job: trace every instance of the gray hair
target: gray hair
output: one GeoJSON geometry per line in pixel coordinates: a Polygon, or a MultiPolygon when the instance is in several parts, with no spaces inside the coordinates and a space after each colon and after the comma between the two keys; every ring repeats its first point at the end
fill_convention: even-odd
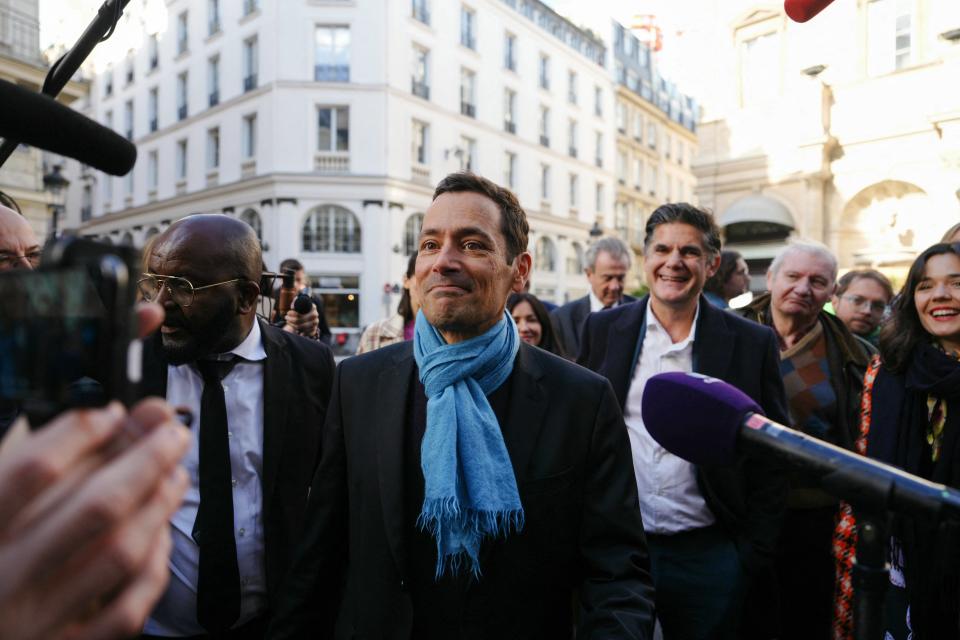
{"type": "Polygon", "coordinates": [[[786,257],[798,253],[815,256],[824,259],[831,267],[831,274],[830,278],[831,282],[835,282],[838,269],[838,264],[836,256],[823,244],[815,241],[798,239],[792,241],[785,247],[778,252],[771,263],[767,272],[775,277],[786,257]]]}
{"type": "Polygon", "coordinates": [[[620,262],[625,262],[628,268],[631,266],[631,251],[625,242],[616,237],[604,237],[591,244],[585,253],[585,266],[591,270],[595,269],[596,262],[599,252],[606,252],[614,259],[620,262]]]}

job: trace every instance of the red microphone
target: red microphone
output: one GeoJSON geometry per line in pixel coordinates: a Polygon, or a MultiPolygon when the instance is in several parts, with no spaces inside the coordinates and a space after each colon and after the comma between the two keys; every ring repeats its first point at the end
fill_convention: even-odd
{"type": "Polygon", "coordinates": [[[784,7],[786,13],[793,21],[801,23],[808,21],[819,13],[830,4],[834,0],[785,0],[784,7]]]}

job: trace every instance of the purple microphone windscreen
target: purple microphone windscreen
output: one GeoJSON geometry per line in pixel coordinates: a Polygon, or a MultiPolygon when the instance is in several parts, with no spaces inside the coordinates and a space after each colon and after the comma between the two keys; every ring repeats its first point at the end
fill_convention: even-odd
{"type": "Polygon", "coordinates": [[[670,452],[695,464],[706,465],[731,463],[735,460],[737,433],[747,412],[762,413],[761,408],[748,396],[735,387],[717,379],[690,373],[672,372],[655,375],[647,381],[642,397],[642,416],[646,429],[657,442],[670,452]]]}
{"type": "Polygon", "coordinates": [[[108,128],[103,126],[48,96],[0,79],[0,137],[11,139],[80,161],[95,168],[114,175],[122,176],[129,172],[134,165],[137,153],[136,148],[132,143],[108,128]]]}

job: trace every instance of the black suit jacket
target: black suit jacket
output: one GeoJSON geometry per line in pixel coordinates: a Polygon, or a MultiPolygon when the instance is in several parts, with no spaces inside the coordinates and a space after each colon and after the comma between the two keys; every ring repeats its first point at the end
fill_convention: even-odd
{"type": "MultiPolygon", "coordinates": [[[[590,299],[588,295],[568,303],[550,312],[556,324],[558,338],[564,351],[571,359],[575,359],[579,351],[582,331],[585,322],[590,313],[590,299]]],[[[623,295],[619,306],[634,302],[637,298],[627,295],[623,295]]]]}
{"type": "MultiPolygon", "coordinates": [[[[770,566],[782,518],[787,487],[783,470],[767,461],[753,456],[740,456],[735,465],[697,467],[698,484],[710,509],[736,540],[742,563],[749,574],[765,573],[770,566]]],[[[701,296],[693,350],[693,371],[727,381],[757,401],[769,418],[782,424],[789,424],[786,399],[779,367],[779,351],[775,334],[767,327],[751,322],[714,307],[701,296]]],[[[610,379],[621,408],[625,405],[645,334],[648,296],[636,303],[592,314],[584,327],[582,344],[578,363],[610,379]]]]}
{"type": "MultiPolygon", "coordinates": [[[[267,355],[264,365],[263,469],[261,475],[263,501],[262,510],[265,550],[265,566],[268,600],[271,609],[282,578],[290,563],[292,551],[303,531],[304,515],[310,483],[320,457],[321,431],[329,403],[335,364],[330,349],[321,343],[286,332],[260,321],[264,349],[267,355]]],[[[146,395],[166,396],[167,364],[163,357],[159,333],[151,340],[146,340],[143,389],[146,395]]],[[[196,420],[191,429],[199,429],[196,420]]]]}
{"type": "MultiPolygon", "coordinates": [[[[514,470],[525,514],[525,528],[503,539],[486,543],[481,551],[480,604],[485,638],[570,638],[573,629],[571,599],[576,589],[580,592],[579,638],[652,638],[652,588],[627,434],[613,393],[606,380],[540,349],[522,344],[510,379],[508,417],[501,427],[514,470]]],[[[417,372],[410,341],[345,360],[339,366],[324,434],[323,457],[311,490],[307,529],[268,638],[410,638],[413,616],[431,615],[431,611],[414,610],[408,587],[409,563],[404,534],[411,524],[404,522],[404,431],[410,427],[405,409],[417,372]]]]}

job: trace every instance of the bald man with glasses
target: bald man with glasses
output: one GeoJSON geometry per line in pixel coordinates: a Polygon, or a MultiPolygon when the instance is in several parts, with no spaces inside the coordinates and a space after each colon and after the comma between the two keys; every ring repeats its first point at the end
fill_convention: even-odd
{"type": "Polygon", "coordinates": [[[41,254],[41,246],[31,226],[22,215],[10,207],[0,204],[0,272],[22,268],[32,269],[39,266],[41,254]]]}
{"type": "Polygon", "coordinates": [[[249,226],[227,215],[192,215],[173,224],[150,244],[138,286],[143,298],[163,305],[166,320],[145,350],[144,381],[148,391],[193,414],[194,443],[183,461],[191,480],[183,505],[170,520],[173,540],[169,586],[145,625],[143,637],[210,637],[234,639],[263,638],[279,582],[289,563],[289,554],[301,533],[308,489],[319,454],[320,434],[330,395],[334,366],[331,352],[325,345],[278,329],[256,317],[262,259],[259,242],[249,226]]]}

